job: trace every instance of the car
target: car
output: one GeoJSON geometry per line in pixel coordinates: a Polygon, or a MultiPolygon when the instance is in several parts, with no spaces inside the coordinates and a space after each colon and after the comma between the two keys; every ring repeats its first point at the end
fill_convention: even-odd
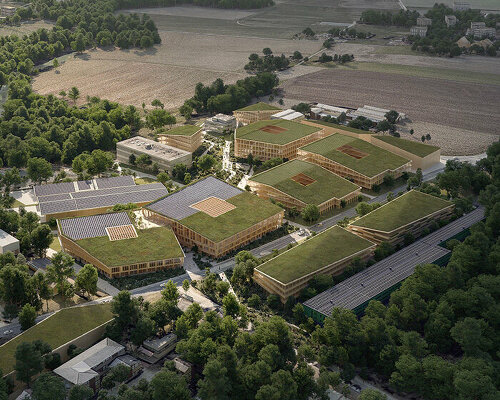
{"type": "Polygon", "coordinates": [[[351,387],[352,390],[358,393],[361,392],[361,388],[360,386],[356,384],[352,384],[351,387]]]}
{"type": "Polygon", "coordinates": [[[5,335],[7,335],[13,333],[13,330],[7,330],[2,333],[5,335]]]}

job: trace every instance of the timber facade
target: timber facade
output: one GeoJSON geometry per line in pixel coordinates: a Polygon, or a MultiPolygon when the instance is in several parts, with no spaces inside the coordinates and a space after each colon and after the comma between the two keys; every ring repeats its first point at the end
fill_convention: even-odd
{"type": "Polygon", "coordinates": [[[248,125],[248,124],[262,120],[269,120],[271,116],[275,114],[281,110],[279,109],[272,109],[268,110],[255,110],[253,111],[237,110],[232,113],[235,117],[239,125],[243,124],[248,125]]]}
{"type": "Polygon", "coordinates": [[[192,135],[169,135],[168,133],[159,135],[158,139],[160,143],[180,149],[192,153],[196,150],[202,145],[203,141],[203,131],[201,127],[198,132],[197,132],[192,135]]]}

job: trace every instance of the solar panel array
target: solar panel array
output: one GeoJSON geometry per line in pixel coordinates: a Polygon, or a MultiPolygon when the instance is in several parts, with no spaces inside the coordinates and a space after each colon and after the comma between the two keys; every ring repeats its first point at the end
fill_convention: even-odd
{"type": "Polygon", "coordinates": [[[67,193],[60,193],[62,194],[57,194],[42,196],[38,196],[38,200],[41,204],[43,202],[58,201],[63,200],[67,200],[72,198],[71,194],[67,193]]]}
{"type": "Polygon", "coordinates": [[[93,189],[93,183],[91,180],[87,180],[85,181],[77,181],[78,190],[88,190],[93,189]]]}
{"type": "Polygon", "coordinates": [[[39,185],[34,186],[34,192],[37,197],[41,196],[66,193],[71,193],[76,191],[74,182],[63,182],[59,183],[55,183],[51,184],[39,185]]]}
{"type": "Polygon", "coordinates": [[[452,222],[444,227],[408,246],[359,273],[351,277],[320,294],[306,301],[304,305],[325,315],[330,315],[334,307],[353,309],[357,307],[410,276],[414,271],[417,265],[433,262],[449,253],[451,251],[439,246],[441,242],[461,232],[484,218],[484,209],[478,208],[472,212],[452,222]]]}
{"type": "Polygon", "coordinates": [[[101,178],[94,179],[98,189],[113,188],[117,187],[130,186],[135,185],[134,178],[131,176],[116,176],[118,177],[101,178]]]}
{"type": "Polygon", "coordinates": [[[160,183],[150,183],[152,184],[127,186],[123,187],[110,188],[95,190],[79,192],[72,193],[71,197],[75,199],[88,197],[92,197],[106,195],[123,193],[138,192],[145,190],[147,186],[147,190],[160,189],[164,189],[164,185],[160,183]]]}
{"type": "Polygon", "coordinates": [[[107,236],[106,228],[118,226],[129,225],[131,222],[127,212],[120,212],[118,213],[102,214],[98,215],[74,218],[70,219],[64,219],[59,221],[61,230],[64,235],[73,240],[77,240],[89,238],[107,236]]]}
{"type": "Polygon", "coordinates": [[[210,176],[191,185],[186,187],[179,191],[174,193],[147,206],[147,208],[173,219],[180,220],[198,212],[198,210],[190,206],[212,196],[226,200],[239,194],[243,191],[211,176],[210,176]]]}

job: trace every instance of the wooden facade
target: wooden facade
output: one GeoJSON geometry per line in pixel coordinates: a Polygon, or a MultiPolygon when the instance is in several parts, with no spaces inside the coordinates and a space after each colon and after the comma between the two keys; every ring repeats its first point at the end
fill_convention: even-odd
{"type": "Polygon", "coordinates": [[[383,183],[383,180],[386,175],[390,175],[395,179],[399,178],[403,173],[411,170],[411,161],[409,161],[405,164],[393,170],[388,169],[376,175],[370,177],[356,171],[319,154],[310,152],[303,149],[298,149],[297,154],[298,159],[316,164],[344,178],[348,179],[364,188],[371,189],[375,185],[379,185],[383,183]]]}
{"type": "Polygon", "coordinates": [[[142,209],[143,214],[146,219],[158,224],[171,227],[182,246],[190,247],[197,246],[198,250],[214,258],[220,257],[234,250],[260,238],[267,233],[276,230],[282,225],[284,216],[284,210],[236,234],[218,242],[213,241],[185,226],[180,222],[147,209],[142,209]]]}
{"type": "Polygon", "coordinates": [[[192,135],[170,135],[167,133],[158,135],[158,139],[160,143],[164,144],[187,151],[192,153],[202,145],[203,141],[203,131],[201,127],[198,132],[197,132],[192,135]]]}
{"type": "Polygon", "coordinates": [[[273,109],[271,110],[257,110],[251,111],[237,110],[233,112],[233,116],[234,115],[239,125],[243,124],[247,125],[261,120],[269,120],[271,116],[282,110],[278,109],[273,109]]]}

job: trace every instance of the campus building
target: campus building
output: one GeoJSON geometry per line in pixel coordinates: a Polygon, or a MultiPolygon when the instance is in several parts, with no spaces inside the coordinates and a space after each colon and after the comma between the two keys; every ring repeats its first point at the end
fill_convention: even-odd
{"type": "Polygon", "coordinates": [[[278,119],[273,120],[265,120],[256,122],[249,125],[238,128],[235,133],[235,157],[247,158],[250,153],[255,158],[262,160],[268,160],[274,158],[281,158],[292,159],[296,158],[298,148],[326,136],[326,131],[319,126],[311,126],[296,122],[278,119]]]}
{"type": "Polygon", "coordinates": [[[327,117],[333,118],[337,118],[343,114],[347,115],[352,109],[327,105],[325,104],[319,103],[311,107],[310,113],[311,119],[316,119],[318,120],[327,117]]]}
{"type": "Polygon", "coordinates": [[[233,116],[218,113],[218,114],[205,120],[204,125],[204,130],[209,133],[222,134],[232,133],[236,128],[237,122],[235,117],[233,116]]]}
{"type": "Polygon", "coordinates": [[[290,209],[294,207],[299,211],[303,210],[306,205],[311,204],[318,206],[320,214],[355,201],[361,193],[361,187],[339,176],[320,166],[299,160],[292,160],[251,177],[248,183],[252,191],[256,192],[259,197],[266,199],[273,199],[290,209]]]}
{"type": "Polygon", "coordinates": [[[271,119],[271,116],[283,110],[279,108],[266,103],[260,102],[234,111],[233,113],[239,125],[245,125],[253,123],[258,121],[271,119]]]}
{"type": "Polygon", "coordinates": [[[19,254],[20,248],[19,240],[6,232],[0,229],[0,254],[4,254],[8,252],[11,252],[15,254],[19,254]]]}
{"type": "Polygon", "coordinates": [[[268,292],[278,295],[284,303],[291,296],[298,296],[312,278],[318,275],[335,275],[339,274],[356,259],[365,260],[371,257],[375,248],[375,244],[349,232],[338,226],[334,226],[309,239],[262,264],[255,268],[253,277],[254,281],[268,292]]]}
{"type": "Polygon", "coordinates": [[[193,125],[183,125],[171,129],[157,136],[160,143],[192,153],[198,149],[202,145],[203,139],[203,128],[193,125]]]}
{"type": "Polygon", "coordinates": [[[379,244],[386,241],[392,245],[397,245],[403,243],[406,235],[411,234],[413,238],[417,238],[422,235],[423,231],[429,228],[431,224],[450,218],[453,213],[454,208],[454,204],[449,201],[418,191],[412,190],[385,204],[348,225],[347,229],[352,232],[375,243],[379,244]]]}
{"type": "Polygon", "coordinates": [[[212,257],[217,258],[251,242],[276,229],[282,225],[284,214],[283,209],[250,193],[246,192],[210,176],[191,184],[173,193],[146,206],[143,210],[143,214],[146,219],[159,224],[170,226],[183,246],[194,247],[212,257]]]}
{"type": "Polygon", "coordinates": [[[427,35],[428,27],[426,26],[412,26],[410,29],[410,35],[422,37],[424,37],[427,35]]]}
{"type": "Polygon", "coordinates": [[[125,164],[130,164],[130,157],[132,154],[137,157],[141,155],[146,155],[150,157],[152,164],[156,163],[161,170],[172,171],[173,167],[178,164],[184,164],[190,168],[192,161],[192,155],[190,152],[151,140],[140,136],[136,136],[117,143],[116,146],[117,158],[118,162],[125,164]]]}
{"type": "Polygon", "coordinates": [[[373,145],[364,140],[358,139],[341,134],[334,134],[298,149],[298,158],[321,166],[338,175],[350,180],[360,186],[370,189],[375,185],[381,184],[386,175],[391,175],[394,179],[398,178],[405,172],[411,170],[411,161],[393,153],[373,145]]]}
{"type": "Polygon", "coordinates": [[[127,212],[118,212],[98,215],[58,220],[58,231],[63,250],[79,261],[93,265],[110,278],[114,278],[144,273],[148,273],[182,266],[184,261],[184,254],[177,239],[171,229],[163,226],[145,229],[138,229],[131,220],[127,212]]]}
{"type": "Polygon", "coordinates": [[[34,186],[34,194],[38,201],[37,212],[41,217],[41,221],[48,221],[52,218],[56,219],[99,214],[104,213],[117,204],[124,204],[133,203],[141,207],[169,193],[162,183],[154,183],[142,185],[136,185],[133,176],[118,176],[109,178],[99,178],[85,181],[65,182],[34,186]]]}

